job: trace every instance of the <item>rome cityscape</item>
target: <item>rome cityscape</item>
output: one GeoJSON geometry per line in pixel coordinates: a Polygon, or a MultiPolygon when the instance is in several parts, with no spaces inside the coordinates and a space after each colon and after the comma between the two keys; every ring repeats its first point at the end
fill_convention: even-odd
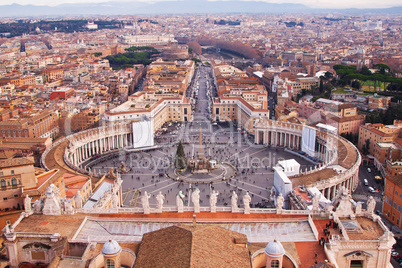
{"type": "Polygon", "coordinates": [[[0,201],[1,228],[0,267],[285,267],[345,267],[358,268],[402,266],[402,221],[402,7],[391,0],[381,2],[283,1],[123,1],[119,2],[33,1],[0,1],[0,201]]]}

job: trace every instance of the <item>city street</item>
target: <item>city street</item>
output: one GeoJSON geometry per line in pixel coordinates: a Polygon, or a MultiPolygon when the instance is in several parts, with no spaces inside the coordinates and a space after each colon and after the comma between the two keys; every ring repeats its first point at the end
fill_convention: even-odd
{"type": "Polygon", "coordinates": [[[382,211],[382,199],[383,187],[382,183],[379,183],[375,182],[375,176],[379,175],[372,166],[362,166],[364,165],[360,166],[359,175],[359,184],[352,196],[353,196],[354,200],[359,201],[366,203],[369,197],[373,196],[376,202],[376,210],[382,211]],[[373,187],[376,191],[375,193],[370,193],[368,189],[369,187],[373,187]],[[368,186],[364,186],[364,182],[365,178],[368,182],[368,186]],[[367,168],[371,168],[371,172],[368,172],[367,168]]]}

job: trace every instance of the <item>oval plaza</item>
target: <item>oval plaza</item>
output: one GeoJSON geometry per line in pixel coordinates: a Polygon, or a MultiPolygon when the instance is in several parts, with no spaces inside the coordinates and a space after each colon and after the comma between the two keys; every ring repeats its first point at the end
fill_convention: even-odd
{"type": "MultiPolygon", "coordinates": [[[[357,187],[361,156],[353,144],[323,128],[272,120],[264,116],[258,116],[260,107],[255,110],[241,101],[233,103],[234,114],[247,114],[251,117],[239,119],[234,126],[224,122],[211,123],[215,117],[206,115],[205,110],[214,110],[214,103],[220,104],[228,95],[211,96],[213,89],[205,80],[198,79],[198,99],[197,110],[192,109],[192,100],[183,94],[155,100],[158,94],[149,95],[150,106],[142,114],[135,110],[122,112],[121,107],[109,112],[104,126],[73,134],[58,140],[46,150],[42,157],[43,168],[78,174],[91,178],[93,186],[92,194],[87,199],[78,194],[71,201],[61,197],[56,186],[49,185],[43,198],[26,207],[19,220],[5,231],[6,245],[9,256],[13,256],[10,266],[16,267],[23,262],[33,263],[37,260],[60,267],[67,267],[72,264],[84,267],[312,267],[321,263],[326,266],[315,267],[389,267],[391,246],[394,242],[392,234],[374,212],[375,202],[372,198],[365,204],[353,201],[351,194],[357,187]],[[167,172],[175,163],[179,141],[183,144],[184,155],[193,161],[204,157],[210,161],[205,172],[167,172]],[[169,120],[169,113],[180,108],[180,117],[186,116],[187,120],[169,120]],[[118,117],[132,118],[136,120],[113,120],[118,117]],[[63,254],[57,250],[65,243],[63,254]]],[[[219,73],[215,67],[201,66],[194,71],[194,76],[208,77],[210,73],[219,78],[219,73]]],[[[131,108],[133,104],[123,104],[131,108]]]]}

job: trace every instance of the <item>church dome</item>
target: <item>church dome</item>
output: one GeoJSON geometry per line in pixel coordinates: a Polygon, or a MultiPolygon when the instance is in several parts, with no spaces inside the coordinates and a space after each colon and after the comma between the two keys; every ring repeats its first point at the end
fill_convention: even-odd
{"type": "Polygon", "coordinates": [[[285,253],[285,251],[282,245],[279,241],[275,240],[274,241],[270,241],[264,250],[267,255],[271,257],[280,257],[284,255],[285,253]]]}
{"type": "Polygon", "coordinates": [[[105,243],[102,249],[102,254],[106,257],[113,257],[119,254],[122,250],[122,249],[118,243],[114,240],[109,240],[109,241],[105,243]]]}

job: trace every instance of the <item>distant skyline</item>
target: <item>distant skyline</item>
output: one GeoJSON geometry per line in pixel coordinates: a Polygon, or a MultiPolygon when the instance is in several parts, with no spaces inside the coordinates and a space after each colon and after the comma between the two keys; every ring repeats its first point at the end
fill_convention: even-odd
{"type": "MultiPolygon", "coordinates": [[[[402,6],[400,0],[385,0],[381,1],[375,0],[353,0],[355,1],[347,0],[282,0],[274,0],[270,1],[263,1],[261,2],[274,3],[288,3],[303,4],[309,7],[314,8],[328,8],[332,9],[345,8],[387,8],[397,6],[402,6]]],[[[94,0],[63,0],[59,1],[51,0],[15,0],[11,1],[7,0],[0,0],[0,5],[9,5],[14,3],[24,5],[30,4],[35,5],[42,5],[55,6],[60,4],[71,3],[105,3],[110,1],[94,0]]],[[[161,1],[175,1],[173,0],[134,0],[140,2],[146,2],[151,3],[161,1]]],[[[135,2],[132,0],[119,0],[115,2],[135,2]]]]}

